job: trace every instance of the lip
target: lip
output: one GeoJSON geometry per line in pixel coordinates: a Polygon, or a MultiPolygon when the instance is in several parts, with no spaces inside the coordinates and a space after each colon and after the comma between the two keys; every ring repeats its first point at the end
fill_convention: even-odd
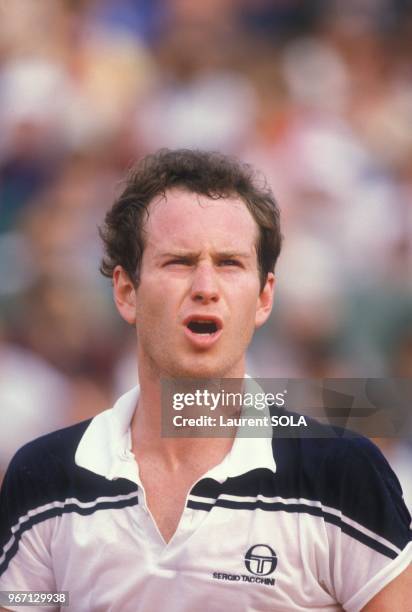
{"type": "Polygon", "coordinates": [[[221,319],[215,315],[201,314],[192,314],[184,319],[183,323],[185,334],[189,341],[195,346],[199,348],[208,348],[216,343],[223,331],[223,323],[221,319]],[[217,330],[212,334],[199,334],[191,331],[188,325],[192,320],[201,321],[211,321],[216,324],[217,330]]]}

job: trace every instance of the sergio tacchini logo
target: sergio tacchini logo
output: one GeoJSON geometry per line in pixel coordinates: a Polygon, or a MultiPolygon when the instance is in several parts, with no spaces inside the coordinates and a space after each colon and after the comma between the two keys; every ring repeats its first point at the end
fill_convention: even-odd
{"type": "Polygon", "coordinates": [[[270,546],[263,544],[258,544],[250,547],[245,556],[245,566],[249,572],[257,576],[266,576],[274,572],[277,565],[277,557],[275,552],[270,546]]]}
{"type": "Polygon", "coordinates": [[[259,584],[267,586],[275,586],[275,577],[267,577],[275,571],[277,564],[277,557],[275,552],[270,546],[263,544],[256,544],[248,549],[244,558],[244,563],[250,575],[242,574],[238,574],[222,572],[213,572],[212,576],[214,579],[235,582],[243,582],[259,584]]]}

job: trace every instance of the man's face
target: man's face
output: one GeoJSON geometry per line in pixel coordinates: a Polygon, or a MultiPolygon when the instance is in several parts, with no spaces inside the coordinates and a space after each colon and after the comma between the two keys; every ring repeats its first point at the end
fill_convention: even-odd
{"type": "Polygon", "coordinates": [[[145,228],[146,242],[140,272],[140,282],[134,296],[134,313],[126,319],[136,323],[139,365],[149,366],[156,375],[179,377],[240,377],[244,375],[244,355],[255,328],[265,322],[270,312],[273,289],[273,275],[269,275],[265,288],[261,293],[256,248],[259,228],[244,203],[238,198],[223,198],[215,200],[180,189],[166,191],[166,198],[157,198],[149,205],[149,217],[145,228]]]}

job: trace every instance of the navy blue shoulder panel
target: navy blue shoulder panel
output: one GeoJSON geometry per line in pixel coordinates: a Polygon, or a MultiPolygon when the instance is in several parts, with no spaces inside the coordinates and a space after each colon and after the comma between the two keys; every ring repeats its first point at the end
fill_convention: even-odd
{"type": "MultiPolygon", "coordinates": [[[[29,442],[17,452],[10,463],[4,479],[0,493],[0,552],[10,539],[12,532],[12,528],[16,526],[21,518],[26,516],[30,510],[36,512],[44,506],[72,498],[82,503],[93,502],[100,497],[115,497],[119,495],[127,495],[137,490],[136,485],[124,478],[112,481],[80,467],[75,464],[74,457],[79,443],[91,420],[87,420],[67,428],[56,431],[29,442]]],[[[52,511],[44,512],[38,515],[38,520],[65,513],[71,508],[61,508],[57,505],[52,511]]]]}
{"type": "Polygon", "coordinates": [[[285,439],[273,441],[273,450],[277,467],[277,483],[284,497],[300,497],[321,502],[322,506],[336,510],[345,517],[361,525],[375,534],[384,538],[402,550],[411,539],[411,518],[403,499],[401,487],[397,477],[380,451],[371,441],[361,436],[350,436],[324,439],[318,438],[285,439]]]}

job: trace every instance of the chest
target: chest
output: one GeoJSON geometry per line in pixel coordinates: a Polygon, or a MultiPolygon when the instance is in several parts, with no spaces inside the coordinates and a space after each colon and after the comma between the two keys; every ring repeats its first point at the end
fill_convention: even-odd
{"type": "Polygon", "coordinates": [[[56,528],[52,548],[57,587],[61,590],[69,589],[75,612],[119,609],[130,612],[166,609],[172,612],[189,612],[206,609],[211,612],[237,608],[238,612],[284,610],[301,611],[313,609],[313,601],[327,611],[338,610],[331,596],[319,586],[320,558],[325,556],[320,544],[323,539],[319,523],[311,522],[306,528],[296,517],[265,512],[254,512],[239,504],[234,508],[222,498],[220,506],[214,501],[189,495],[178,522],[176,533],[167,545],[161,538],[144,503],[113,511],[102,510],[90,516],[72,515],[63,516],[56,528]],[[66,553],[63,560],[60,553],[64,544],[66,553]],[[307,542],[307,550],[302,549],[301,542],[307,542]],[[110,594],[106,585],[111,584],[110,594]]]}
{"type": "Polygon", "coordinates": [[[210,466],[207,462],[187,465],[175,471],[163,469],[154,462],[148,462],[142,459],[139,463],[139,475],[142,486],[140,487],[139,494],[141,504],[145,506],[164,542],[168,543],[176,532],[185,509],[188,498],[196,482],[200,480],[202,476],[210,466]]]}
{"type": "Polygon", "coordinates": [[[172,477],[161,473],[155,474],[146,473],[142,475],[142,480],[144,487],[141,493],[141,501],[146,507],[157,529],[165,542],[168,543],[173,536],[177,529],[186,505],[187,497],[195,481],[196,474],[189,474],[172,477]]]}

